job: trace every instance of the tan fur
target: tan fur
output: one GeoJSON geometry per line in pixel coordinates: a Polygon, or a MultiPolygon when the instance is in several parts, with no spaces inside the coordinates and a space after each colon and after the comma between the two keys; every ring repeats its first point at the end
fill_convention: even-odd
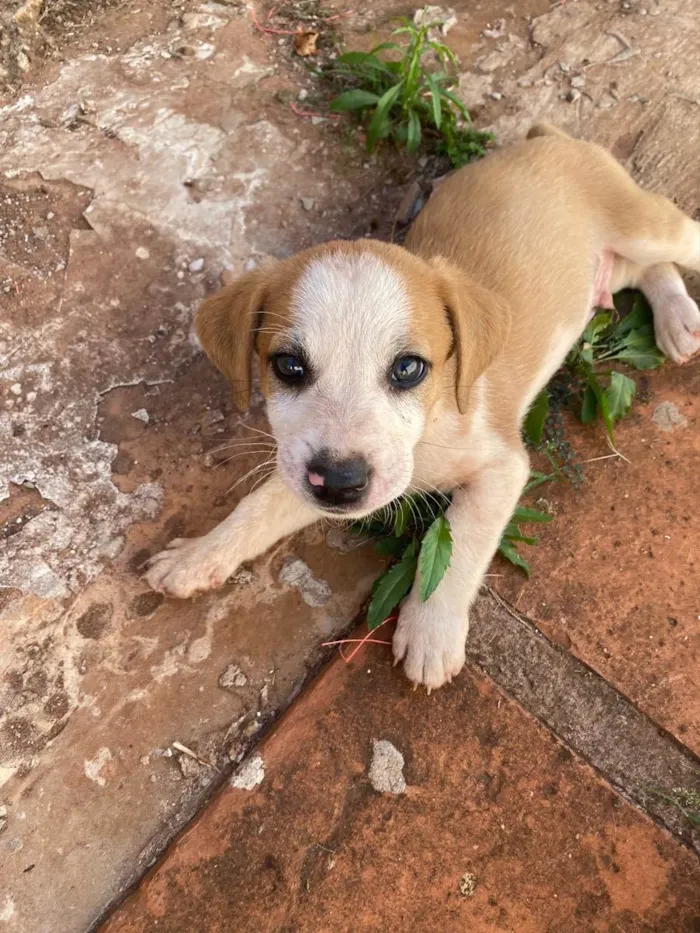
{"type": "Polygon", "coordinates": [[[251,366],[257,331],[262,327],[264,322],[261,313],[269,277],[264,271],[254,270],[232,284],[227,285],[214,296],[203,302],[196,316],[196,330],[200,341],[212,361],[232,384],[235,402],[238,408],[245,411],[249,408],[251,387],[251,366]]]}
{"type": "Polygon", "coordinates": [[[346,455],[370,450],[383,493],[454,490],[448,514],[454,540],[452,563],[436,592],[423,604],[416,584],[401,608],[393,650],[412,680],[433,689],[450,680],[462,668],[469,609],[528,475],[528,459],[521,440],[521,425],[528,408],[582,332],[596,302],[611,291],[635,284],[644,290],[653,308],[657,341],[665,353],[680,363],[700,349],[700,311],[687,293],[675,264],[700,271],[700,226],[662,197],[642,191],[608,153],[593,144],[576,141],[544,123],[531,128],[528,139],[453,174],[439,186],[409,232],[404,248],[369,240],[327,243],[248,274],[203,304],[196,321],[203,348],[232,382],[237,404],[246,408],[250,394],[250,359],[254,346],[260,356],[263,392],[280,425],[292,431],[284,454],[295,466],[285,471],[279,434],[278,471],[216,528],[200,540],[177,541],[154,559],[147,576],[154,589],[183,598],[221,584],[240,564],[319,517],[307,493],[300,493],[298,460],[312,444],[316,420],[346,455]],[[270,375],[269,355],[290,342],[307,319],[313,335],[330,326],[339,329],[316,341],[323,349],[322,376],[310,413],[270,375]],[[388,327],[395,335],[397,350],[418,354],[430,363],[427,379],[394,405],[379,352],[388,327]],[[343,302],[364,322],[360,328],[338,314],[343,302]],[[367,282],[384,298],[368,314],[367,282]],[[355,301],[350,276],[355,274],[364,299],[355,301]],[[346,381],[339,392],[333,378],[336,370],[346,381]],[[400,490],[392,492],[392,475],[402,477],[400,490]],[[355,403],[352,365],[359,367],[355,403]],[[361,344],[367,358],[352,357],[361,344]]]}

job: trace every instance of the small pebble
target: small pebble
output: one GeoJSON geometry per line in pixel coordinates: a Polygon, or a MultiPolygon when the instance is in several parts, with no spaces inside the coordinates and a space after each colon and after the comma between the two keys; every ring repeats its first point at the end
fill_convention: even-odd
{"type": "Polygon", "coordinates": [[[309,211],[313,210],[316,201],[312,198],[307,198],[301,197],[301,203],[304,210],[309,211]]]}
{"type": "Polygon", "coordinates": [[[188,268],[190,272],[195,273],[202,271],[204,264],[204,259],[200,257],[191,261],[188,268]]]}
{"type": "Polygon", "coordinates": [[[148,259],[150,255],[149,250],[144,247],[138,247],[135,251],[136,257],[142,260],[148,259]]]}
{"type": "Polygon", "coordinates": [[[150,416],[146,410],[142,408],[138,410],[131,413],[132,417],[143,422],[144,424],[148,424],[150,420],[150,416]]]}
{"type": "Polygon", "coordinates": [[[382,793],[403,794],[406,789],[406,783],[403,775],[404,757],[394,745],[387,740],[375,741],[373,743],[373,753],[369,771],[369,780],[375,791],[382,793]]]}
{"type": "Polygon", "coordinates": [[[256,755],[241,766],[237,773],[231,779],[231,786],[238,789],[251,791],[264,780],[265,773],[264,762],[260,755],[256,755]]]}
{"type": "Polygon", "coordinates": [[[248,681],[247,677],[238,665],[234,664],[229,664],[219,678],[218,683],[221,688],[229,690],[235,688],[245,687],[248,681]]]}
{"type": "Polygon", "coordinates": [[[465,873],[459,881],[459,889],[462,896],[466,898],[470,898],[474,896],[477,885],[477,877],[472,873],[465,873]]]}

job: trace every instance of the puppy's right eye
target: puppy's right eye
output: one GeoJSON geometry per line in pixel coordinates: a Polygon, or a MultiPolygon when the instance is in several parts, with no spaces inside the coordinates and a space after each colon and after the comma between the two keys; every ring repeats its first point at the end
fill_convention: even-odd
{"type": "Polygon", "coordinates": [[[303,361],[299,357],[292,354],[277,354],[271,360],[272,366],[279,379],[286,384],[297,386],[303,383],[307,377],[307,370],[303,361]]]}

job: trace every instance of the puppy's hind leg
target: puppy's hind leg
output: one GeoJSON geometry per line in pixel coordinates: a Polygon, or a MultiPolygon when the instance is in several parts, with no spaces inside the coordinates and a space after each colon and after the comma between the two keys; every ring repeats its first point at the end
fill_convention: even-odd
{"type": "Polygon", "coordinates": [[[608,191],[604,208],[611,231],[611,237],[607,245],[619,256],[643,267],[672,263],[700,272],[700,223],[694,221],[663,196],[641,190],[624,171],[618,166],[621,174],[620,181],[624,183],[608,191]]]}

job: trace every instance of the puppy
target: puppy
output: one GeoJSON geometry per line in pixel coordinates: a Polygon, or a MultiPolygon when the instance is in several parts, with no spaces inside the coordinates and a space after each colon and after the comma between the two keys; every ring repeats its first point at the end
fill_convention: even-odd
{"type": "Polygon", "coordinates": [[[325,515],[360,518],[412,491],[453,491],[448,517],[454,540],[452,562],[434,595],[421,603],[418,580],[402,605],[393,642],[393,653],[412,682],[436,689],[456,675],[464,664],[469,610],[530,472],[520,429],[530,404],[556,371],[598,306],[610,306],[612,293],[625,287],[640,287],[652,305],[657,344],[673,361],[682,362],[700,349],[700,312],[687,293],[676,265],[700,271],[700,226],[662,197],[642,191],[612,157],[596,145],[573,140],[550,126],[535,126],[524,141],[455,172],[436,191],[410,231],[404,248],[372,240],[330,242],[252,271],[202,304],[195,323],[203,348],[231,382],[239,409],[249,407],[252,355],[257,351],[269,420],[278,448],[273,477],[243,500],[227,519],[202,538],[174,541],[152,560],[146,577],[154,589],[182,599],[221,586],[238,566],[325,515]]]}

